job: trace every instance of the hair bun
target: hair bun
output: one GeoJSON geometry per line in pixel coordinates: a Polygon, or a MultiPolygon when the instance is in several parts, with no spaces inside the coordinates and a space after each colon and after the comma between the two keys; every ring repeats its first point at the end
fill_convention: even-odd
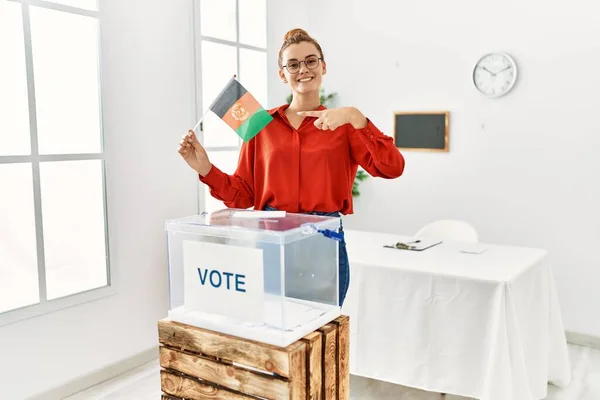
{"type": "Polygon", "coordinates": [[[309,38],[311,37],[308,34],[305,30],[299,28],[295,28],[288,31],[284,36],[283,41],[285,42],[289,41],[294,38],[304,37],[309,38]]]}
{"type": "Polygon", "coordinates": [[[278,59],[279,67],[282,68],[283,53],[285,49],[292,45],[297,44],[304,42],[312,43],[316,48],[316,49],[321,56],[321,60],[324,60],[323,52],[319,43],[313,38],[304,30],[299,28],[289,30],[283,37],[283,41],[279,54],[278,59]]]}

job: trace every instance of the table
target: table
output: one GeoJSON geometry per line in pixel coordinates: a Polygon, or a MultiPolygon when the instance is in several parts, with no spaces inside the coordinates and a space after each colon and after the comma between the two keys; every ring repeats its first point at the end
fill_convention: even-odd
{"type": "Polygon", "coordinates": [[[480,254],[467,254],[460,251],[464,243],[445,241],[422,252],[384,248],[383,246],[411,240],[410,236],[351,230],[345,232],[351,269],[351,283],[342,312],[350,316],[350,370],[352,374],[435,392],[454,394],[485,400],[535,400],[546,398],[548,381],[562,387],[571,381],[571,371],[564,329],[552,273],[545,250],[497,245],[484,245],[487,250],[480,254]]]}

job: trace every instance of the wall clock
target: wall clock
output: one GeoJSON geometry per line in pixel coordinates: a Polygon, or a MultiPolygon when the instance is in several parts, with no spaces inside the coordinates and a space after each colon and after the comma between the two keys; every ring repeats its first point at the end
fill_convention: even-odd
{"type": "Polygon", "coordinates": [[[517,78],[517,66],[513,58],[509,55],[505,53],[489,53],[480,58],[476,64],[473,73],[473,82],[478,91],[488,97],[499,97],[505,95],[513,88],[517,78]]]}

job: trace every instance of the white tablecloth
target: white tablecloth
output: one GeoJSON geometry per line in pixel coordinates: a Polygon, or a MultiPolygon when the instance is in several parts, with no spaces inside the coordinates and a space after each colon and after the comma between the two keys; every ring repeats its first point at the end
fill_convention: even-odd
{"type": "Polygon", "coordinates": [[[411,239],[405,236],[348,230],[346,234],[351,270],[351,285],[342,312],[350,316],[351,325],[350,356],[350,370],[353,374],[436,392],[450,393],[485,400],[535,400],[546,398],[548,381],[562,387],[570,382],[571,373],[564,330],[551,269],[544,250],[494,245],[484,245],[488,250],[481,254],[466,254],[459,251],[462,244],[447,241],[421,252],[383,248],[384,243],[389,245],[411,239]]]}

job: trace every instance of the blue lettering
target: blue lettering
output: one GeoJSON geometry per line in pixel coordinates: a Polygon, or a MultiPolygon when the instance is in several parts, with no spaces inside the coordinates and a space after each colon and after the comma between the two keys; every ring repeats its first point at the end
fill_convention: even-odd
{"type": "Polygon", "coordinates": [[[226,283],[227,281],[227,290],[231,289],[230,288],[230,279],[232,275],[233,277],[233,273],[228,272],[224,272],[223,275],[225,275],[227,278],[226,283]]]}
{"type": "Polygon", "coordinates": [[[208,274],[208,279],[212,287],[216,288],[220,288],[223,283],[223,276],[225,276],[226,286],[226,290],[232,290],[233,283],[231,278],[235,276],[235,290],[239,292],[246,292],[245,286],[245,281],[246,275],[234,274],[230,272],[221,272],[217,270],[211,270],[209,274],[209,269],[204,269],[198,268],[198,272],[201,284],[205,285],[208,274]]]}
{"type": "Polygon", "coordinates": [[[205,283],[206,278],[207,270],[204,270],[204,274],[203,276],[202,272],[200,268],[198,268],[198,271],[200,279],[202,285],[206,284],[205,283]]]}
{"type": "Polygon", "coordinates": [[[220,287],[222,283],[222,279],[221,274],[216,270],[212,270],[210,274],[210,281],[212,286],[216,288],[220,287]],[[216,275],[218,278],[218,284],[215,283],[213,277],[216,275]]]}
{"type": "Polygon", "coordinates": [[[240,279],[245,279],[245,275],[242,275],[236,274],[236,291],[241,292],[245,292],[247,291],[243,288],[240,288],[240,285],[245,285],[245,282],[240,279]]]}

